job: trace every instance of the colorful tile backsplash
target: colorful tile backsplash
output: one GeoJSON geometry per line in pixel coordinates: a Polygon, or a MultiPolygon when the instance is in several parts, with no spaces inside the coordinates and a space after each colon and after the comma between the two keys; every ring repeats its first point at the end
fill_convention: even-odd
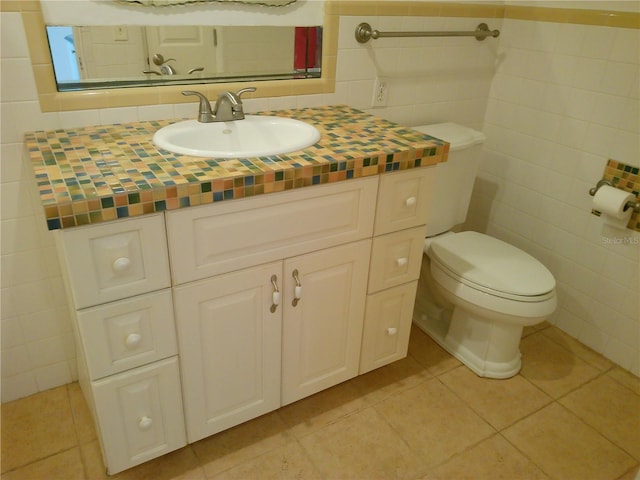
{"type": "MultiPolygon", "coordinates": [[[[640,168],[632,166],[610,159],[607,163],[602,178],[612,182],[613,186],[622,190],[633,193],[636,197],[637,201],[640,201],[640,168]]],[[[633,212],[627,226],[627,228],[640,232],[640,213],[633,212]]]]}
{"type": "Polygon", "coordinates": [[[25,136],[25,144],[33,166],[39,192],[50,230],[70,227],[227,200],[362,177],[392,171],[431,165],[445,161],[449,150],[448,144],[408,128],[345,106],[330,106],[268,113],[298,119],[315,125],[321,132],[321,140],[308,148],[289,154],[256,158],[216,159],[178,155],[156,148],[152,141],[154,132],[173,121],[151,121],[71,129],[32,132],[25,136]]]}

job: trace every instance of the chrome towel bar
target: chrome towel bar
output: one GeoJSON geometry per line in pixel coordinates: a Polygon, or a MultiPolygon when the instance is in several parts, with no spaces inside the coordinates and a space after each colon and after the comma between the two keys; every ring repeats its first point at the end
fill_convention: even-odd
{"type": "Polygon", "coordinates": [[[386,37],[439,37],[443,36],[452,37],[474,36],[479,42],[489,36],[494,37],[499,37],[500,30],[490,30],[486,23],[480,23],[477,27],[475,31],[442,31],[420,32],[415,31],[411,32],[381,32],[377,30],[373,30],[369,23],[363,22],[356,27],[355,36],[356,40],[360,43],[365,43],[372,39],[376,39],[386,37]]]}

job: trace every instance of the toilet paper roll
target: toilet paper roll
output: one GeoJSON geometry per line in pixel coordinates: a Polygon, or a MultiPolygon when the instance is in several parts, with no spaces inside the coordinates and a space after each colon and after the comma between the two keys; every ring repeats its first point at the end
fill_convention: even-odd
{"type": "Polygon", "coordinates": [[[625,212],[625,205],[630,201],[635,201],[635,196],[631,193],[610,186],[604,185],[598,189],[593,199],[592,208],[601,213],[604,219],[607,224],[621,228],[625,227],[632,213],[632,209],[628,208],[625,212]]]}

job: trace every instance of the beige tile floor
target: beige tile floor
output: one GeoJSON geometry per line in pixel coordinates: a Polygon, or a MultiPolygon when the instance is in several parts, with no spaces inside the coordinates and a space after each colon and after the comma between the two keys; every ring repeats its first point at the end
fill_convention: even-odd
{"type": "MultiPolygon", "coordinates": [[[[173,479],[421,479],[485,479],[634,480],[640,467],[640,381],[550,325],[526,331],[522,341],[523,367],[520,374],[508,380],[480,379],[414,327],[408,358],[347,382],[269,414],[112,477],[116,479],[168,480],[173,479]]],[[[2,480],[106,479],[91,419],[77,384],[72,384],[2,405],[2,480]]]]}

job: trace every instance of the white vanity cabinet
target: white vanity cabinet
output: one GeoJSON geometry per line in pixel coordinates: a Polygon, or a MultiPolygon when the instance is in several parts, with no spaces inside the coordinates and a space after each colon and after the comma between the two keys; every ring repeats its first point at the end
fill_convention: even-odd
{"type": "Polygon", "coordinates": [[[434,168],[417,168],[393,173],[188,208],[59,231],[57,237],[68,290],[74,307],[80,383],[95,420],[107,470],[112,474],[231,427],[406,356],[434,168]]]}
{"type": "Polygon", "coordinates": [[[434,168],[421,168],[382,175],[380,179],[374,235],[368,285],[368,292],[359,371],[362,374],[405,357],[407,353],[417,282],[420,272],[427,218],[427,211],[431,197],[434,168]]]}
{"type": "Polygon", "coordinates": [[[368,270],[378,182],[376,177],[224,203],[167,213],[168,234],[175,288],[176,322],[179,340],[188,440],[192,442],[354,377],[358,374],[368,270]]]}
{"type": "Polygon", "coordinates": [[[113,474],[184,446],[186,442],[176,341],[164,220],[162,213],[145,217],[58,231],[56,237],[68,293],[74,309],[74,329],[78,354],[78,372],[81,387],[94,418],[107,471],[113,474]]]}
{"type": "Polygon", "coordinates": [[[370,244],[369,239],[226,274],[176,287],[175,300],[185,403],[185,413],[189,443],[196,441],[356,376],[358,371],[370,244]]]}

